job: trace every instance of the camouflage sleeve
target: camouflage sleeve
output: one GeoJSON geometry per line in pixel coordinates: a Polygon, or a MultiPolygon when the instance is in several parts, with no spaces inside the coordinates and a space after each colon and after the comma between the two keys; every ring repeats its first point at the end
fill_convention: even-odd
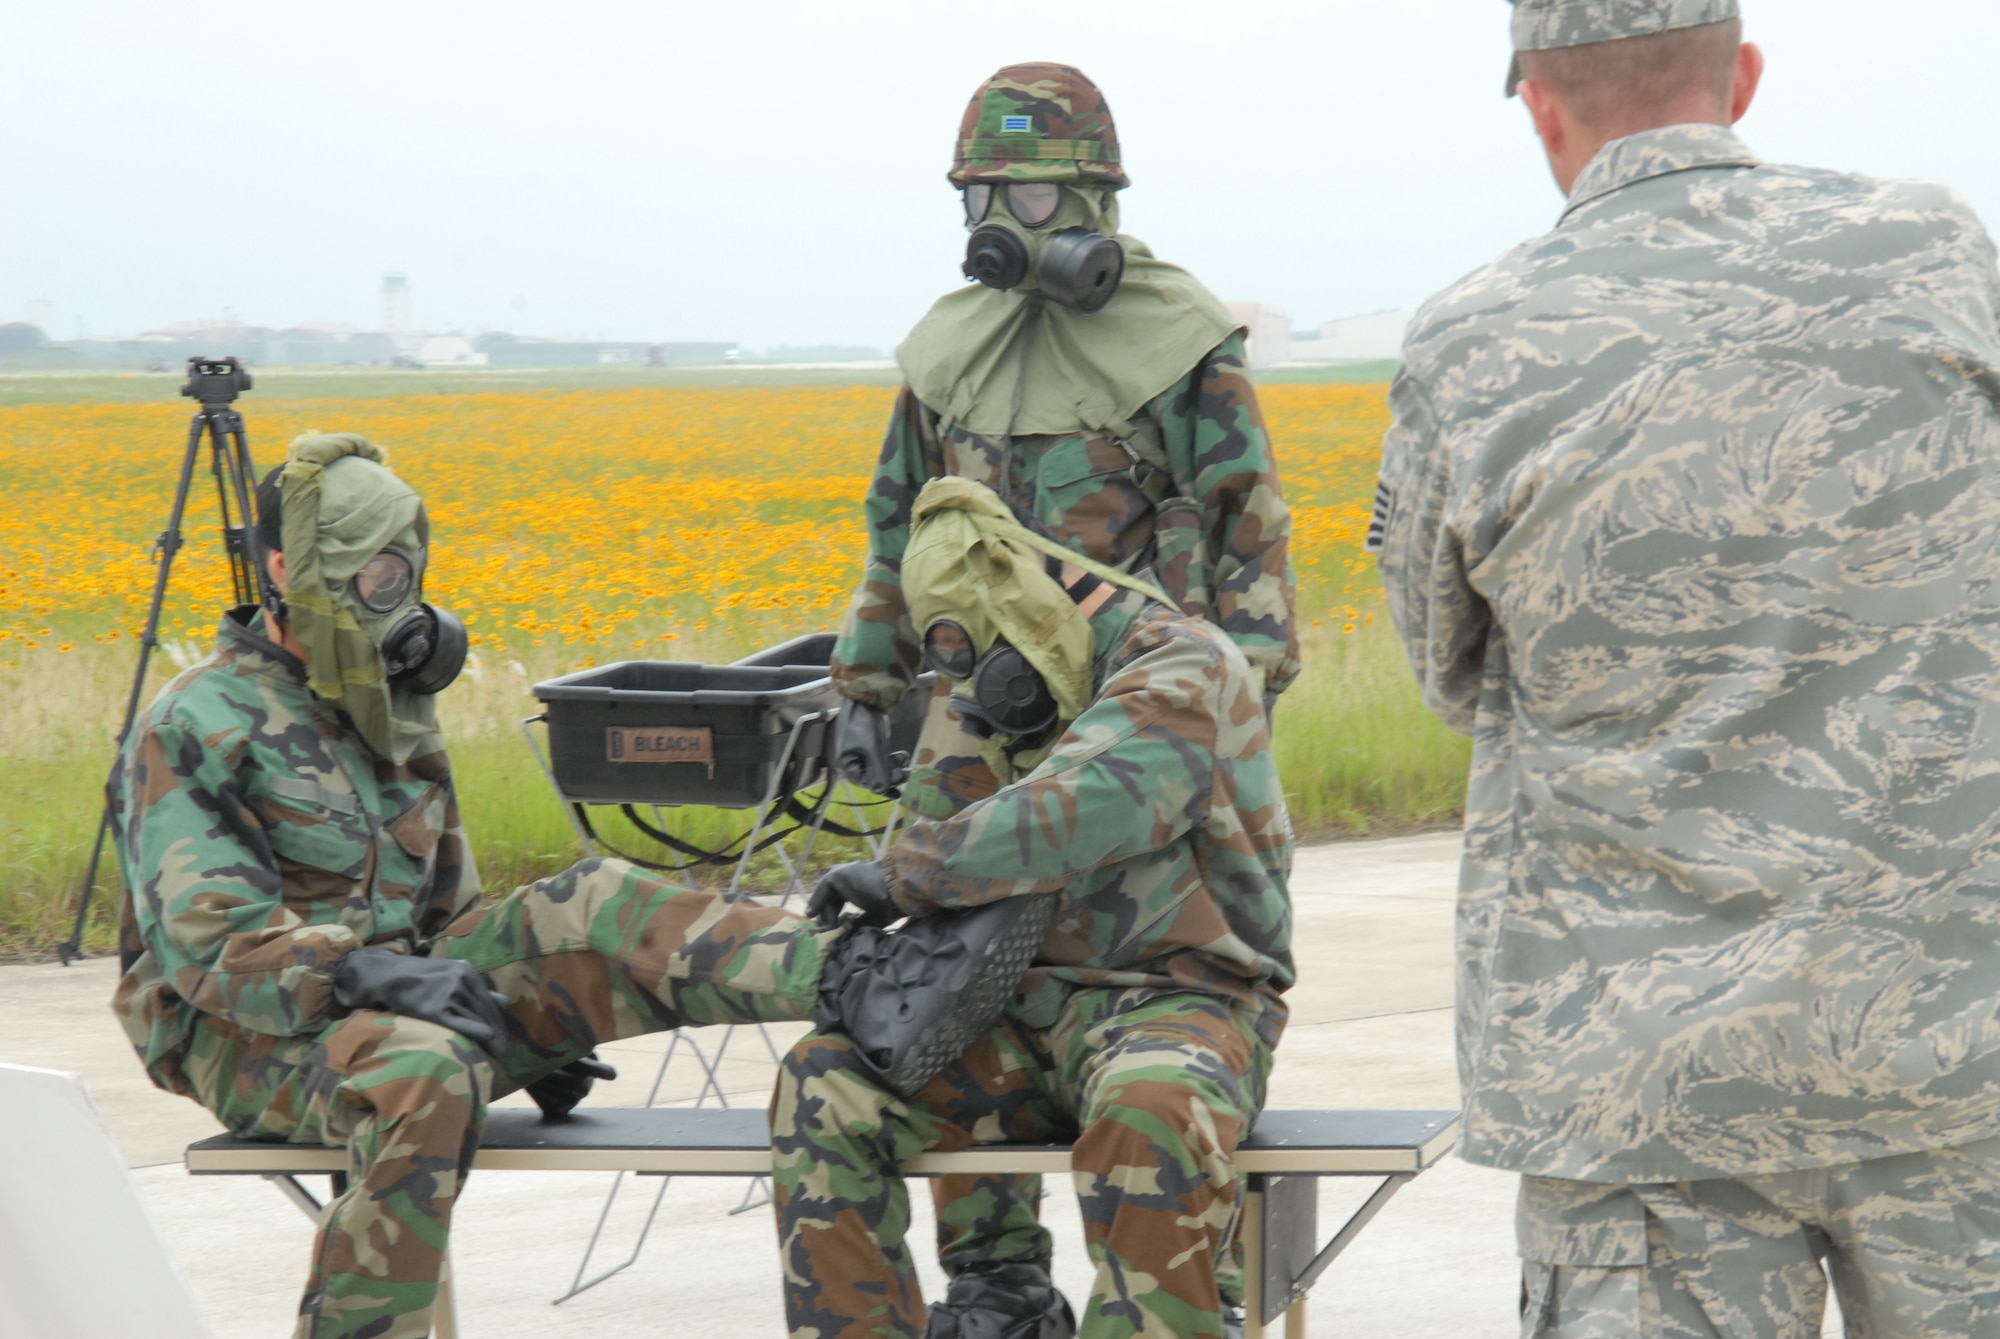
{"type": "Polygon", "coordinates": [[[1450,500],[1450,472],[1433,407],[1407,368],[1396,379],[1391,391],[1392,425],[1384,440],[1382,468],[1371,533],[1390,614],[1423,690],[1425,704],[1452,729],[1472,735],[1483,674],[1490,615],[1486,602],[1469,583],[1465,551],[1446,519],[1450,500]]]}
{"type": "Polygon", "coordinates": [[[911,629],[901,584],[900,563],[908,542],[911,508],[917,493],[934,473],[937,452],[922,404],[906,385],[899,394],[864,507],[869,543],[862,582],[843,618],[832,659],[833,682],[845,696],[886,710],[896,703],[916,677],[919,659],[916,634],[911,629]]]}
{"type": "Polygon", "coordinates": [[[974,906],[1008,897],[1058,891],[1096,867],[1168,847],[1202,821],[1214,803],[1218,710],[1231,674],[1218,648],[1195,638],[1177,637],[1143,654],[1117,671],[1042,763],[1024,778],[946,819],[919,819],[911,824],[883,860],[892,892],[907,911],[974,906]]]}
{"type": "Polygon", "coordinates": [[[135,737],[117,801],[121,861],[141,942],[177,994],[197,1008],[255,1032],[284,1036],[317,1031],[339,1015],[332,998],[331,966],[360,942],[351,929],[332,920],[332,908],[315,924],[283,900],[281,874],[263,822],[239,790],[228,755],[243,738],[204,739],[176,724],[169,715],[135,737]]]}
{"type": "Polygon", "coordinates": [[[1162,432],[1173,475],[1198,503],[1211,567],[1212,605],[1199,613],[1224,631],[1241,650],[1269,693],[1282,692],[1296,678],[1301,664],[1294,613],[1295,577],[1288,560],[1291,520],[1248,366],[1244,339],[1233,333],[1204,360],[1186,382],[1169,392],[1159,410],[1162,432]]]}

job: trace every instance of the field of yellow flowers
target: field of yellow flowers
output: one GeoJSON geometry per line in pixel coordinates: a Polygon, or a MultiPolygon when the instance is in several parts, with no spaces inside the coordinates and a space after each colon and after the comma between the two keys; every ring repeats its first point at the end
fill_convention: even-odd
{"type": "MultiPolygon", "coordinates": [[[[883,387],[844,388],[630,389],[562,394],[492,394],[256,405],[251,452],[267,468],[293,435],[315,429],[359,432],[388,447],[392,465],[427,498],[435,536],[429,589],[465,616],[478,646],[562,644],[579,652],[673,656],[677,640],[745,646],[763,636],[829,625],[851,589],[863,549],[858,507],[894,393],[883,387]]],[[[0,668],[21,669],[25,652],[128,640],[137,634],[153,577],[150,543],[164,522],[187,414],[173,403],[0,407],[0,668]]],[[[1372,604],[1372,566],[1360,552],[1385,408],[1379,386],[1278,385],[1263,396],[1296,520],[1303,603],[1315,617],[1366,618],[1372,604]]],[[[206,628],[228,598],[226,569],[216,556],[214,485],[198,476],[166,621],[170,629],[206,628]]]]}
{"type": "MultiPolygon", "coordinates": [[[[276,464],[288,439],[305,430],[356,431],[386,446],[392,466],[426,497],[434,531],[428,597],[461,613],[474,636],[476,688],[446,697],[475,843],[485,828],[499,849],[481,863],[523,875],[565,858],[562,815],[545,793],[514,783],[482,819],[464,748],[494,749],[491,770],[515,774],[524,758],[510,724],[525,713],[527,680],[614,658],[722,659],[834,623],[858,573],[863,547],[859,505],[895,392],[887,387],[687,387],[683,386],[275,401],[245,406],[260,469],[276,464]]],[[[0,738],[10,762],[0,780],[0,941],[27,921],[4,903],[31,896],[56,905],[80,870],[154,575],[151,544],[164,522],[188,421],[186,404],[99,403],[0,406],[0,738]]],[[[1390,764],[1356,755],[1348,782],[1327,781],[1328,757],[1382,724],[1381,694],[1414,711],[1381,621],[1372,561],[1361,552],[1386,409],[1383,386],[1276,384],[1260,392],[1292,509],[1310,673],[1279,714],[1281,756],[1302,828],[1359,827],[1429,818],[1455,804],[1455,778],[1366,795],[1390,764]]],[[[214,484],[199,475],[162,632],[181,661],[204,645],[229,591],[216,533],[214,484]]],[[[1457,752],[1430,739],[1446,770],[1459,765],[1457,752]]],[[[161,657],[154,685],[173,671],[161,657]]]]}

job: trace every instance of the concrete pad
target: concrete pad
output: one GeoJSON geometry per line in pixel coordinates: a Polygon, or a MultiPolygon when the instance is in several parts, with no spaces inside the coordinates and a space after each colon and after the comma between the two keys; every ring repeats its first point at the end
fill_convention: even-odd
{"type": "Polygon", "coordinates": [[[0,1038],[0,1061],[84,1073],[93,1099],[131,1167],[178,1161],[186,1144],[222,1132],[222,1126],[199,1105],[153,1087],[108,1005],[120,974],[114,957],[82,961],[66,968],[58,963],[0,967],[0,1015],[11,1024],[0,1038]]]}
{"type": "MultiPolygon", "coordinates": [[[[1302,848],[1293,881],[1300,976],[1272,1081],[1270,1105],[1450,1108],[1458,1104],[1452,1049],[1452,922],[1459,840],[1449,834],[1302,848]]],[[[461,1200],[452,1238],[463,1331],[471,1336],[781,1335],[778,1263],[768,1205],[736,1213],[751,1182],[679,1178],[666,1185],[648,1241],[630,1269],[558,1307],[551,1301],[570,1286],[614,1179],[606,1174],[490,1173],[473,1177],[461,1200]]],[[[184,1145],[217,1129],[194,1103],[152,1090],[107,1008],[117,968],[108,959],[73,966],[0,967],[0,1011],[11,1022],[0,1060],[83,1071],[218,1339],[262,1339],[288,1331],[305,1271],[313,1225],[259,1178],[187,1177],[178,1163],[184,1145]]],[[[1450,1160],[1406,1186],[1323,1278],[1310,1305],[1314,1333],[1389,1339],[1497,1339],[1517,1333],[1518,1275],[1511,1232],[1514,1177],[1450,1160]]],[[[684,1043],[664,1077],[657,1072],[671,1040],[663,1035],[610,1044],[601,1050],[623,1073],[592,1097],[599,1105],[694,1104],[707,1078],[684,1043]]],[[[773,1077],[770,1048],[785,1049],[806,1025],[771,1025],[769,1047],[754,1029],[738,1029],[723,1048],[718,1029],[692,1033],[730,1106],[764,1106],[773,1077]]],[[[1051,1178],[1042,1211],[1057,1241],[1057,1281],[1076,1302],[1089,1294],[1091,1278],[1073,1194],[1051,1178]]],[[[626,1177],[608,1216],[595,1270],[631,1255],[660,1183],[626,1177]]],[[[1321,1230],[1328,1233],[1376,1184],[1327,1178],[1321,1185],[1321,1230]]],[[[929,1256],[928,1191],[913,1186],[917,1252],[928,1296],[939,1296],[943,1280],[929,1256]]]]}

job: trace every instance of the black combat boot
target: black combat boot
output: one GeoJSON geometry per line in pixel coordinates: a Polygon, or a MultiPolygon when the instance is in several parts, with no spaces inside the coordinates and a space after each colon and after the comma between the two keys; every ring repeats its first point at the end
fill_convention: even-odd
{"type": "Polygon", "coordinates": [[[952,1279],[945,1299],[930,1306],[925,1339],[1074,1339],[1077,1325],[1067,1300],[1053,1284],[1047,1263],[1039,1262],[968,1264],[952,1279]]]}

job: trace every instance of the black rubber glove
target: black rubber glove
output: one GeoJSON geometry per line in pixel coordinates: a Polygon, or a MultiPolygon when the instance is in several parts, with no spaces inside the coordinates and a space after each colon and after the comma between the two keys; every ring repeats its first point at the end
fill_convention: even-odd
{"type": "Polygon", "coordinates": [[[600,1060],[593,1051],[527,1085],[526,1092],[542,1111],[546,1120],[564,1119],[587,1097],[597,1080],[614,1081],[619,1075],[614,1067],[600,1060]]]}
{"type": "Polygon", "coordinates": [[[844,701],[833,725],[833,753],[836,767],[849,780],[878,795],[895,798],[909,775],[907,754],[889,752],[890,723],[887,715],[879,709],[857,701],[844,701]]]}
{"type": "Polygon", "coordinates": [[[467,1037],[497,1060],[505,1055],[508,1044],[506,1009],[508,1002],[485,975],[462,961],[409,955],[382,948],[360,948],[343,957],[334,970],[334,1000],[343,1009],[374,1009],[429,1021],[467,1037]]]}
{"type": "Polygon", "coordinates": [[[855,861],[834,866],[823,875],[807,904],[807,914],[828,929],[838,923],[843,906],[851,906],[858,912],[860,924],[885,927],[905,917],[889,892],[885,875],[877,861],[855,861]]]}

